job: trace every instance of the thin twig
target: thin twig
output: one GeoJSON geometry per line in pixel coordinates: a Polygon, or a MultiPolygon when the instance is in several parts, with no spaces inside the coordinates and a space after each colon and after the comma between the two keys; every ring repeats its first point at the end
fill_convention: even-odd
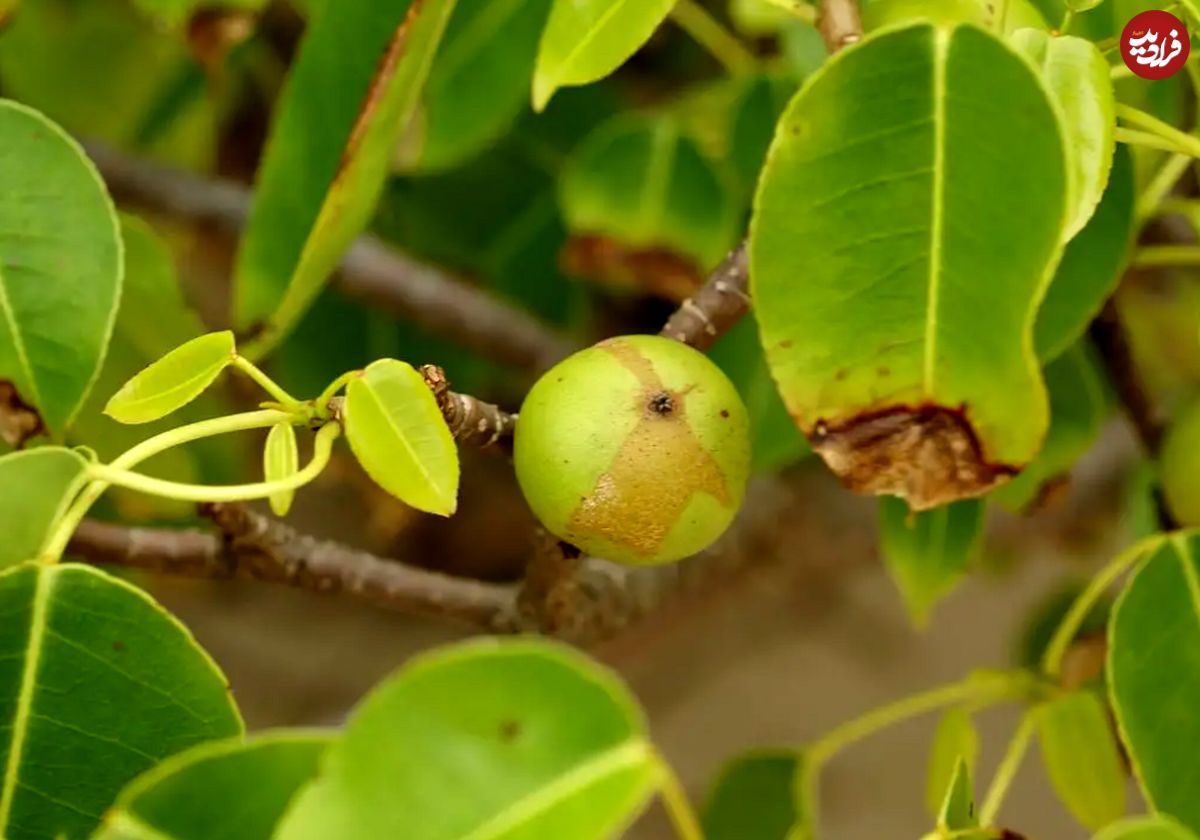
{"type": "MultiPolygon", "coordinates": [[[[400,318],[422,324],[460,344],[506,364],[535,371],[542,370],[573,351],[572,343],[523,311],[438,268],[408,257],[373,237],[363,235],[347,251],[334,282],[341,291],[400,318]]],[[[129,156],[102,145],[90,143],[85,146],[117,200],[194,223],[209,225],[228,235],[237,236],[245,226],[252,198],[251,190],[233,182],[207,178],[129,156]]]]}
{"type": "Polygon", "coordinates": [[[702,351],[708,349],[750,310],[749,283],[749,265],[746,242],[742,242],[722,261],[695,295],[685,300],[670,318],[659,334],[680,341],[702,351]]]}
{"type": "Polygon", "coordinates": [[[437,365],[425,365],[420,369],[426,383],[432,391],[454,438],[462,444],[483,449],[495,449],[511,455],[512,435],[515,429],[517,417],[504,411],[498,407],[472,396],[451,391],[444,370],[437,365]]]}
{"type": "Polygon", "coordinates": [[[862,36],[862,27],[858,5],[855,0],[820,0],[818,7],[817,27],[830,53],[832,54],[859,41],[862,36]]]}
{"type": "Polygon", "coordinates": [[[67,550],[94,564],[128,566],[179,576],[221,579],[239,577],[284,584],[318,592],[350,594],[380,606],[412,614],[447,618],[492,632],[517,631],[516,587],[450,576],[389,560],[339,544],[302,534],[285,524],[238,504],[218,504],[203,508],[222,534],[154,528],[133,528],[91,521],[82,522],[67,550]]]}

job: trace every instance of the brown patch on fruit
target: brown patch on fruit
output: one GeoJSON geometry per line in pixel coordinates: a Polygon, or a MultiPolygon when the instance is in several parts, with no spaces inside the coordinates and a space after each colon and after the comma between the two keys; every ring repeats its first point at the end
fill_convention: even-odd
{"type": "Polygon", "coordinates": [[[566,525],[572,531],[593,534],[649,557],[656,553],[695,492],[706,492],[725,506],[731,502],[728,487],[718,464],[696,437],[686,418],[686,391],[672,391],[665,387],[650,361],[628,343],[616,338],[596,345],[612,354],[620,363],[636,376],[641,386],[638,392],[639,420],[618,451],[609,470],[600,476],[591,492],[583,498],[566,525]]]}
{"type": "Polygon", "coordinates": [[[0,380],[0,439],[16,448],[22,448],[27,441],[47,431],[40,415],[35,408],[22,400],[14,384],[6,380],[0,380]]]}
{"type": "Polygon", "coordinates": [[[704,274],[693,260],[664,247],[633,247],[607,236],[596,234],[581,234],[570,237],[561,252],[559,262],[564,272],[609,286],[637,288],[654,296],[680,303],[700,288],[704,280],[704,274]]]}
{"type": "Polygon", "coordinates": [[[834,426],[818,421],[808,435],[813,446],[846,487],[857,493],[897,495],[905,499],[913,510],[924,510],[957,500],[981,495],[1019,472],[1014,466],[989,462],[979,440],[964,411],[936,405],[915,406],[898,406],[864,414],[834,426]]]}

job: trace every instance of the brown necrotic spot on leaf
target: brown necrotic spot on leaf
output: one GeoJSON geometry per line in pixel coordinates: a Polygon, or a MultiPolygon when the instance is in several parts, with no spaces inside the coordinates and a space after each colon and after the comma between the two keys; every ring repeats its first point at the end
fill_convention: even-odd
{"type": "Polygon", "coordinates": [[[13,447],[20,448],[29,440],[47,431],[40,415],[34,407],[24,402],[20,397],[15,386],[9,381],[0,379],[0,439],[13,447]]]}
{"type": "Polygon", "coordinates": [[[591,493],[582,499],[567,525],[572,531],[597,535],[649,557],[656,553],[695,492],[705,492],[726,506],[731,502],[726,482],[718,464],[695,435],[686,417],[686,391],[672,391],[665,387],[649,360],[633,347],[618,338],[599,343],[636,377],[640,385],[636,396],[639,421],[620,447],[609,470],[601,475],[591,493]]]}
{"type": "Polygon", "coordinates": [[[924,510],[957,500],[981,495],[1017,473],[1017,467],[988,461],[979,440],[964,411],[935,405],[913,407],[899,406],[863,414],[835,425],[819,420],[808,434],[813,447],[848,488],[858,493],[895,495],[904,498],[914,510],[924,510]]]}

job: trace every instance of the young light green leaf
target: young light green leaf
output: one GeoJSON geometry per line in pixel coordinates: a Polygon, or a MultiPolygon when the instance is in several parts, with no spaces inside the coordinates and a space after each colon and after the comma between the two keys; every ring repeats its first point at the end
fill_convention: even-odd
{"type": "Polygon", "coordinates": [[[1087,691],[1078,691],[1052,700],[1037,709],[1036,718],[1040,749],[1047,772],[1057,793],[1074,817],[1088,829],[1098,830],[1122,816],[1125,811],[1125,776],[1118,748],[1105,710],[1095,695],[1087,691]]]}
{"type": "Polygon", "coordinates": [[[1110,411],[1110,403],[1105,388],[1103,377],[1089,345],[1081,341],[1045,367],[1044,375],[1050,398],[1051,423],[1041,450],[1031,464],[1011,481],[1000,487],[991,495],[1011,510],[1020,511],[1035,501],[1048,483],[1065,475],[1094,442],[1110,411]]]}
{"type": "Polygon", "coordinates": [[[981,500],[969,499],[927,511],[915,512],[901,499],[886,496],[879,501],[881,551],[888,569],[903,597],[914,625],[924,626],[933,605],[950,591],[964,575],[968,564],[977,550],[982,532],[985,505],[981,500]]]}
{"type": "Polygon", "coordinates": [[[675,0],[554,0],[549,19],[542,33],[533,80],[532,99],[534,109],[541,112],[558,88],[595,82],[613,72],[643,45],[667,16],[675,0]]]}
{"type": "Polygon", "coordinates": [[[752,751],[735,758],[724,766],[703,807],[702,822],[706,840],[790,840],[795,837],[796,827],[808,825],[812,815],[803,813],[798,793],[802,787],[803,757],[796,751],[752,751]]]}
{"type": "Polygon", "coordinates": [[[326,733],[281,730],[257,734],[248,740],[234,739],[200,744],[163,762],[133,781],[122,792],[91,840],[271,840],[278,822],[297,792],[317,774],[319,761],[333,739],[326,733]]]}
{"type": "Polygon", "coordinates": [[[123,263],[116,213],[100,177],[77,143],[41,114],[15,102],[0,99],[0,137],[6,138],[0,149],[0,383],[10,382],[20,402],[37,410],[47,431],[61,436],[84,401],[103,363],[120,297],[123,263]]]}
{"type": "MultiPolygon", "coordinates": [[[[264,480],[271,481],[290,477],[299,471],[299,455],[294,427],[289,423],[280,423],[270,429],[264,449],[264,480]]],[[[269,497],[269,503],[273,512],[279,516],[285,516],[290,509],[295,494],[295,490],[283,490],[269,497]]]]}
{"type": "Polygon", "coordinates": [[[541,34],[552,0],[492,0],[486,3],[464,2],[456,4],[422,93],[420,108],[401,139],[394,162],[401,170],[425,172],[444,170],[465,161],[499,138],[528,106],[528,90],[541,34]]]}
{"type": "Polygon", "coordinates": [[[1053,360],[1079,339],[1116,287],[1128,261],[1134,234],[1135,179],[1131,151],[1122,144],[1116,150],[1107,186],[1094,214],[1085,227],[1068,243],[1038,312],[1035,328],[1035,345],[1039,359],[1044,363],[1053,360]]]}
{"type": "Polygon", "coordinates": [[[727,182],[691,139],[682,134],[672,119],[621,116],[604,123],[575,149],[565,167],[560,180],[559,203],[570,231],[578,235],[602,235],[632,247],[664,249],[687,260],[701,273],[716,264],[731,248],[737,236],[739,211],[727,182]]]}
{"type": "Polygon", "coordinates": [[[957,706],[947,711],[938,723],[932,743],[927,766],[925,804],[930,816],[937,817],[940,812],[955,772],[961,759],[968,774],[973,776],[979,752],[979,737],[971,715],[966,709],[957,706]]]}
{"type": "Polygon", "coordinates": [[[6,616],[6,632],[0,635],[0,781],[0,835],[13,840],[51,840],[89,836],[120,790],[132,779],[168,757],[199,742],[238,735],[243,728],[223,675],[183,627],[143,592],[96,569],[79,565],[26,564],[0,574],[0,612],[6,616]]]}
{"type": "Polygon", "coordinates": [[[746,406],[751,425],[752,469],[759,473],[775,471],[797,461],[810,452],[807,442],[787,413],[766,365],[752,313],[728,331],[709,352],[710,357],[725,373],[735,385],[746,406]]]}
{"type": "Polygon", "coordinates": [[[317,780],[302,792],[283,821],[275,840],[328,840],[332,838],[430,840],[496,840],[519,837],[600,840],[619,834],[643,807],[662,773],[646,736],[645,720],[632,697],[615,677],[572,649],[537,640],[480,640],[421,656],[375,690],[351,717],[342,739],[330,747],[317,780]]]}
{"type": "Polygon", "coordinates": [[[1197,537],[1176,536],[1166,541],[1143,562],[1118,599],[1109,625],[1108,674],[1110,699],[1133,770],[1150,805],[1156,812],[1171,815],[1194,832],[1200,831],[1200,764],[1196,763],[1194,745],[1200,741],[1200,720],[1195,713],[1200,704],[1200,572],[1196,556],[1197,537]]]}
{"type": "Polygon", "coordinates": [[[1093,840],[1197,840],[1196,835],[1168,817],[1157,815],[1136,817],[1113,824],[1095,836],[1093,840]]]}
{"type": "Polygon", "coordinates": [[[10,453],[0,457],[0,487],[10,488],[0,496],[0,569],[36,558],[52,527],[85,481],[86,461],[73,450],[57,447],[44,447],[10,453]]]}
{"type": "Polygon", "coordinates": [[[1085,226],[1095,211],[1107,184],[1115,147],[1115,97],[1108,63],[1097,47],[1085,39],[1062,35],[1052,35],[1040,29],[1025,28],[1012,33],[1012,43],[1037,69],[1058,108],[1061,127],[1066,144],[1069,166],[1070,201],[1063,240],[1069,240],[1085,226]]]}
{"type": "Polygon", "coordinates": [[[390,359],[375,361],[347,386],[344,406],[346,434],[355,456],[371,478],[388,492],[417,509],[446,516],[456,510],[459,475],[459,466],[456,446],[435,399],[420,373],[405,363],[390,359]]]}
{"type": "Polygon", "coordinates": [[[110,400],[103,412],[120,423],[135,424],[150,422],[166,416],[188,404],[209,387],[225,368],[233,362],[236,351],[234,335],[230,330],[206,334],[186,342],[151,364],[127,382],[110,400]]]}
{"type": "Polygon", "coordinates": [[[1067,184],[1058,117],[1032,67],[993,35],[970,26],[940,28],[924,23],[880,32],[838,55],[808,80],[781,120],[759,186],[750,237],[751,283],[767,359],[789,411],[831,467],[856,491],[903,496],[918,511],[985,492],[1035,456],[1048,423],[1047,399],[1031,346],[1032,317],[1059,251],[1067,184]],[[877,70],[893,68],[885,80],[877,70]]]}
{"type": "Polygon", "coordinates": [[[292,68],[267,145],[249,224],[239,252],[235,274],[235,322],[241,327],[258,331],[243,349],[246,356],[259,357],[279,342],[292,328],[322,288],[352,240],[367,223],[381,191],[397,141],[413,117],[436,50],[456,0],[365,0],[348,4],[323,3],[317,8],[292,68]]]}
{"type": "Polygon", "coordinates": [[[974,795],[971,774],[964,759],[960,757],[956,764],[940,808],[937,820],[938,828],[944,831],[960,831],[977,827],[979,823],[975,813],[974,795]]]}

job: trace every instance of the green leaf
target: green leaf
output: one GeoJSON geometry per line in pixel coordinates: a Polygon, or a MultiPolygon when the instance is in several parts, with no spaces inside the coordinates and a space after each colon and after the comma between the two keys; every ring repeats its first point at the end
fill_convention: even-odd
{"type": "Polygon", "coordinates": [[[764,163],[779,116],[796,89],[796,83],[790,79],[773,76],[756,76],[748,81],[740,92],[731,110],[728,157],[741,187],[747,194],[752,193],[764,163]]]}
{"type": "Polygon", "coordinates": [[[800,459],[810,451],[806,441],[788,414],[767,368],[752,315],[743,318],[720,339],[710,352],[710,356],[736,386],[749,414],[752,451],[752,469],[757,472],[771,472],[782,468],[800,459]]]}
{"type": "Polygon", "coordinates": [[[10,453],[0,457],[0,487],[8,488],[0,497],[0,569],[35,558],[56,522],[83,484],[87,465],[84,459],[74,451],[59,447],[44,447],[10,453]]]}
{"type": "Polygon", "coordinates": [[[128,381],[109,401],[103,412],[120,423],[136,424],[154,421],[170,414],[189,403],[206,390],[234,359],[236,352],[234,334],[228,330],[206,334],[186,342],[151,364],[128,381]]]}
{"type": "Polygon", "coordinates": [[[921,24],[879,33],[840,53],[809,79],[780,122],[759,186],[750,237],[751,283],[767,358],[788,409],[830,466],[855,491],[901,495],[917,510],[982,494],[1035,456],[1048,423],[1047,399],[1031,347],[1032,316],[1057,258],[1067,190],[1063,148],[1055,109],[1030,66],[991,34],[967,25],[945,29],[921,24]]]}
{"type": "Polygon", "coordinates": [[[1097,831],[1125,814],[1125,777],[1120,754],[1105,710],[1095,695],[1086,691],[1078,691],[1058,698],[1040,706],[1035,713],[1041,753],[1047,772],[1058,795],[1076,819],[1087,828],[1097,831]]]}
{"type": "MultiPolygon", "coordinates": [[[[295,430],[291,424],[286,422],[275,425],[268,434],[264,450],[264,480],[273,481],[290,477],[299,471],[299,457],[295,430]]],[[[279,516],[285,516],[290,509],[294,496],[294,490],[283,490],[269,497],[269,501],[272,511],[279,516]]]]}
{"type": "Polygon", "coordinates": [[[1004,8],[1006,12],[1004,31],[1010,33],[1017,29],[1026,27],[1046,28],[1046,21],[1035,5],[1027,0],[1010,0],[1003,6],[982,0],[866,0],[862,4],[861,14],[864,30],[868,32],[899,24],[922,20],[944,25],[967,23],[995,30],[995,15],[997,8],[1004,8]]]}
{"type": "Polygon", "coordinates": [[[0,834],[10,840],[79,840],[96,827],[105,809],[129,781],[167,757],[200,742],[239,734],[243,728],[223,675],[183,627],[145,593],[94,568],[72,564],[52,566],[28,564],[0,574],[0,614],[6,615],[6,632],[0,635],[0,762],[0,834]]]}
{"type": "Polygon", "coordinates": [[[1169,818],[1160,815],[1130,818],[1110,826],[1095,836],[1094,840],[1196,840],[1196,835],[1169,818]]]}
{"type": "Polygon", "coordinates": [[[268,840],[296,793],[317,774],[319,761],[333,739],[326,733],[281,730],[259,734],[248,740],[234,739],[202,744],[171,758],[136,779],[122,793],[105,816],[102,828],[93,836],[93,840],[268,840]]]}
{"type": "Polygon", "coordinates": [[[528,90],[541,33],[549,12],[551,0],[492,0],[486,3],[466,2],[456,4],[422,93],[421,105],[400,145],[394,162],[403,170],[424,172],[448,169],[468,159],[499,138],[528,106],[528,90]]]}
{"type": "Polygon", "coordinates": [[[940,719],[932,743],[927,767],[925,803],[927,811],[936,818],[939,814],[959,763],[962,761],[969,775],[973,775],[979,752],[979,737],[970,713],[964,708],[956,707],[947,711],[940,719]]]}
{"type": "Polygon", "coordinates": [[[1132,767],[1149,804],[1158,812],[1170,814],[1193,831],[1200,831],[1200,764],[1196,760],[1195,744],[1200,742],[1200,721],[1195,712],[1200,706],[1200,576],[1195,553],[1196,539],[1180,536],[1170,539],[1143,562],[1116,603],[1109,629],[1108,679],[1111,702],[1132,767]]]}
{"type": "Polygon", "coordinates": [[[706,840],[794,840],[794,827],[807,825],[812,815],[803,815],[797,793],[802,783],[803,758],[797,751],[752,751],[735,758],[724,766],[703,807],[702,822],[706,840]]]}
{"type": "MultiPolygon", "coordinates": [[[[189,18],[199,11],[213,8],[212,0],[133,0],[136,6],[165,25],[171,27],[177,27],[187,23],[189,18]]],[[[266,4],[266,0],[222,0],[220,6],[221,10],[230,10],[259,11],[266,4]]]]}
{"type": "Polygon", "coordinates": [[[351,717],[342,739],[330,748],[317,781],[301,793],[282,824],[275,840],[391,840],[491,840],[525,838],[599,840],[617,835],[644,806],[662,772],[646,737],[645,721],[628,692],[615,677],[571,649],[537,640],[479,640],[422,656],[377,688],[351,717]]]}
{"type": "Polygon", "coordinates": [[[891,496],[879,499],[881,551],[888,569],[903,597],[914,625],[924,626],[933,605],[953,588],[965,573],[966,567],[977,551],[982,533],[985,504],[979,500],[965,500],[927,511],[911,511],[903,500],[891,496]]]}
{"type": "Polygon", "coordinates": [[[1058,108],[1069,161],[1070,202],[1063,240],[1070,239],[1085,226],[1095,211],[1107,184],[1115,148],[1115,98],[1108,64],[1098,48],[1089,41],[1072,36],[1052,35],[1040,29],[1027,29],[1014,32],[1011,40],[1014,46],[1029,59],[1037,69],[1058,108]]]}
{"type": "Polygon", "coordinates": [[[733,245],[738,234],[739,213],[728,183],[691,138],[682,134],[672,119],[623,115],[604,123],[573,151],[561,175],[559,199],[564,218],[573,233],[609,237],[634,247],[667,250],[691,260],[699,272],[717,264],[733,245]]]}
{"type": "Polygon", "coordinates": [[[974,795],[970,772],[964,759],[960,757],[956,764],[940,808],[937,820],[938,828],[944,831],[960,831],[977,827],[979,823],[975,813],[974,795]]]}
{"type": "Polygon", "coordinates": [[[60,436],[85,400],[102,364],[120,297],[123,264],[116,214],[100,177],[77,143],[38,112],[8,100],[0,100],[0,137],[6,138],[0,151],[0,381],[10,380],[22,402],[37,409],[47,429],[60,436]]]}
{"type": "Polygon", "coordinates": [[[344,404],[346,435],[356,457],[369,476],[385,490],[411,506],[427,512],[448,516],[456,510],[459,475],[459,466],[456,446],[435,399],[420,373],[405,363],[390,358],[373,362],[347,386],[344,404]]]}
{"type": "Polygon", "coordinates": [[[365,227],[379,197],[395,145],[415,113],[430,65],[456,0],[363,0],[348,4],[321,4],[311,21],[288,78],[264,154],[249,224],[239,252],[235,273],[235,321],[240,328],[257,330],[243,352],[258,358],[286,335],[318,294],[355,236],[365,227]]]}
{"type": "Polygon", "coordinates": [[[555,0],[541,38],[533,80],[532,100],[534,109],[540,112],[559,88],[596,81],[612,73],[643,45],[667,16],[675,0],[555,0]]]}
{"type": "Polygon", "coordinates": [[[1044,363],[1053,360],[1082,336],[1089,324],[1115,289],[1127,264],[1135,230],[1134,222],[1135,186],[1132,158],[1128,146],[1118,146],[1105,192],[1094,214],[1087,224],[1068,244],[1038,312],[1035,328],[1035,346],[1039,357],[1044,363]]]}
{"type": "Polygon", "coordinates": [[[1011,481],[997,489],[992,496],[1011,510],[1022,510],[1035,501],[1047,483],[1066,474],[1078,459],[1092,446],[1111,410],[1102,375],[1089,345],[1082,341],[1045,367],[1044,375],[1050,398],[1051,424],[1040,452],[1030,465],[1011,481]]]}

